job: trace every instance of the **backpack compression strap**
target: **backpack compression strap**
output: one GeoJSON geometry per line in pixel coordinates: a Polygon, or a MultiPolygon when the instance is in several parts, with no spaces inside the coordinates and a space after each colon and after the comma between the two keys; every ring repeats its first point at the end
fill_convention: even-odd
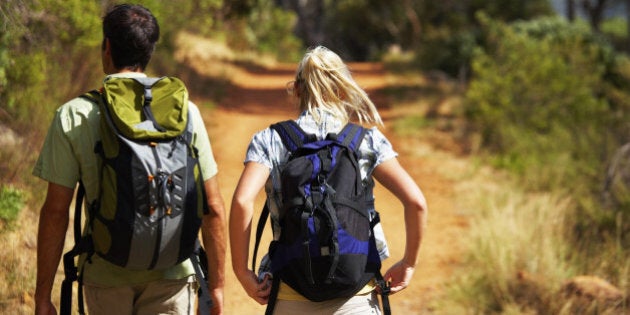
{"type": "Polygon", "coordinates": [[[155,129],[161,132],[167,131],[161,126],[160,126],[155,118],[151,109],[151,103],[153,99],[152,90],[153,85],[163,78],[148,78],[143,77],[139,78],[135,78],[133,79],[144,87],[144,100],[142,108],[142,111],[146,118],[151,121],[155,129]]]}

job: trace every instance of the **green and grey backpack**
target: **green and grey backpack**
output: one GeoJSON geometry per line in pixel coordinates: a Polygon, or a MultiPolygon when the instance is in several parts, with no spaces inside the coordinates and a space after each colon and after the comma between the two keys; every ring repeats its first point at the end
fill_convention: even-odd
{"type": "MultiPolygon", "coordinates": [[[[200,253],[198,235],[204,213],[208,212],[203,180],[196,149],[193,145],[193,129],[189,112],[188,92],[182,81],[174,77],[144,78],[111,78],[105,81],[102,90],[89,92],[82,97],[99,104],[101,141],[96,144],[95,152],[101,157],[102,163],[99,199],[88,205],[88,233],[75,237],[76,244],[69,256],[85,253],[90,257],[95,254],[116,265],[133,270],[165,269],[190,258],[195,262],[206,257],[200,253]]],[[[64,264],[72,262],[74,258],[64,257],[64,264]]],[[[77,279],[81,285],[81,271],[77,279]]],[[[205,270],[194,264],[197,269],[205,270]]],[[[80,217],[80,210],[75,215],[80,217]]]]}

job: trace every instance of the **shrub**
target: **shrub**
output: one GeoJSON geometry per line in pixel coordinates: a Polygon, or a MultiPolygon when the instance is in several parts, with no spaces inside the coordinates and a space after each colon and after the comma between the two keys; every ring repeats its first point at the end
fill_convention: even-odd
{"type": "Polygon", "coordinates": [[[21,191],[10,186],[2,186],[0,189],[0,220],[3,223],[1,227],[0,232],[4,230],[11,229],[19,214],[21,210],[24,205],[23,197],[23,193],[21,191]]]}
{"type": "Polygon", "coordinates": [[[525,186],[534,189],[545,189],[562,187],[568,184],[587,183],[580,191],[592,192],[601,180],[601,169],[606,157],[610,154],[614,131],[609,129],[615,118],[611,110],[611,103],[603,96],[606,84],[604,78],[612,62],[607,54],[607,47],[596,41],[588,29],[556,19],[545,19],[510,25],[486,21],[488,27],[487,48],[477,50],[472,64],[473,77],[466,95],[466,110],[474,129],[480,133],[482,150],[497,154],[496,164],[511,170],[523,177],[525,186]]]}

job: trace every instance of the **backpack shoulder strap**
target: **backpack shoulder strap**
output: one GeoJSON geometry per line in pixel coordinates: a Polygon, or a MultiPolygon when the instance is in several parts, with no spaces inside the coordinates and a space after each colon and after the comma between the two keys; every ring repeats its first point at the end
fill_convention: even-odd
{"type": "Polygon", "coordinates": [[[332,133],[327,135],[327,139],[334,140],[343,145],[349,148],[353,151],[357,151],[366,134],[368,130],[361,126],[353,123],[349,123],[337,134],[332,133]]]}
{"type": "Polygon", "coordinates": [[[286,120],[271,125],[270,128],[274,130],[279,134],[281,138],[283,143],[288,150],[292,152],[296,150],[305,144],[313,141],[316,139],[315,135],[307,134],[294,120],[286,120]]]}
{"type": "Polygon", "coordinates": [[[87,100],[91,102],[96,103],[98,104],[101,100],[102,99],[101,92],[98,90],[91,90],[79,96],[79,97],[87,100]]]}
{"type": "Polygon", "coordinates": [[[200,283],[200,288],[198,292],[198,305],[200,314],[210,314],[210,310],[213,304],[209,291],[208,286],[208,262],[205,250],[201,245],[198,238],[195,243],[195,249],[192,254],[190,258],[196,273],[197,279],[200,283]]]}
{"type": "Polygon", "coordinates": [[[79,185],[76,196],[75,207],[75,214],[73,226],[74,232],[74,239],[75,243],[72,249],[67,252],[63,255],[63,263],[65,279],[62,281],[60,299],[60,314],[70,314],[72,307],[73,282],[78,281],[78,293],[79,297],[78,304],[78,310],[79,314],[84,314],[83,293],[82,287],[83,283],[82,278],[82,267],[80,271],[75,261],[76,257],[83,253],[90,254],[91,244],[89,240],[83,238],[82,234],[81,221],[83,202],[85,195],[85,187],[82,181],[79,181],[79,185]]]}

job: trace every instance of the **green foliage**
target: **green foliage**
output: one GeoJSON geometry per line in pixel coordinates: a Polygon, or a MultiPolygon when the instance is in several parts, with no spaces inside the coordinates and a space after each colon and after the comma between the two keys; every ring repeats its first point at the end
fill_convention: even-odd
{"type": "Polygon", "coordinates": [[[417,56],[414,61],[420,69],[427,70],[441,70],[453,77],[461,76],[465,75],[477,41],[475,31],[469,30],[452,31],[445,28],[435,29],[436,30],[427,31],[420,41],[419,49],[417,49],[417,56]]]}
{"type": "Polygon", "coordinates": [[[403,3],[384,0],[343,0],[339,1],[327,1],[324,10],[325,15],[322,20],[325,37],[322,42],[330,48],[336,51],[345,59],[362,61],[375,59],[387,49],[389,45],[394,44],[404,31],[405,15],[405,8],[403,3]]]}
{"type": "Polygon", "coordinates": [[[279,8],[274,5],[272,1],[259,1],[257,9],[252,11],[247,19],[247,31],[248,46],[259,53],[273,56],[280,60],[287,61],[297,61],[301,56],[301,49],[302,43],[294,36],[292,31],[297,19],[294,13],[279,8]]]}
{"type": "MultiPolygon", "coordinates": [[[[486,50],[478,49],[472,64],[474,76],[466,95],[467,113],[473,124],[481,135],[483,148],[497,154],[499,165],[510,169],[523,176],[529,188],[541,189],[556,188],[569,183],[597,182],[598,173],[601,169],[602,157],[609,153],[608,142],[613,136],[608,128],[615,119],[610,110],[610,103],[602,95],[607,67],[612,61],[609,56],[607,47],[596,41],[587,29],[555,19],[544,19],[525,23],[518,23],[511,26],[490,22],[486,50]],[[537,174],[549,174],[540,178],[537,174]]],[[[586,191],[595,188],[586,184],[586,191]]]]}
{"type": "Polygon", "coordinates": [[[618,18],[614,18],[607,20],[603,21],[601,28],[601,32],[605,33],[614,37],[623,38],[627,37],[628,29],[627,23],[626,19],[617,17],[618,18]]]}
{"type": "Polygon", "coordinates": [[[548,16],[553,14],[553,12],[550,1],[544,0],[527,0],[529,1],[515,0],[489,1],[485,0],[471,0],[469,4],[469,12],[474,15],[481,11],[495,19],[503,21],[507,21],[526,20],[542,16],[548,16]]]}
{"type": "Polygon", "coordinates": [[[61,2],[55,1],[11,1],[2,5],[2,10],[8,18],[4,27],[2,39],[6,46],[0,46],[6,79],[6,86],[2,89],[5,102],[2,104],[10,118],[10,124],[19,129],[32,130],[24,125],[45,124],[50,116],[50,107],[42,106],[25,106],[25,104],[45,104],[59,106],[49,102],[66,97],[69,92],[79,93],[77,89],[86,87],[78,83],[78,88],[62,84],[49,84],[48,81],[54,74],[56,81],[69,81],[72,75],[90,78],[85,72],[94,70],[83,68],[93,60],[99,60],[98,50],[93,51],[94,58],[86,58],[81,52],[98,47],[101,39],[99,38],[100,8],[96,3],[77,0],[61,2]]]}
{"type": "Polygon", "coordinates": [[[11,229],[21,210],[24,205],[24,197],[23,192],[10,186],[4,186],[4,185],[0,187],[0,221],[3,223],[0,227],[0,233],[3,230],[11,229]]]}
{"type": "Polygon", "coordinates": [[[4,86],[5,87],[8,82],[7,77],[7,69],[9,66],[10,59],[9,58],[9,41],[8,37],[4,31],[0,35],[0,98],[4,99],[3,95],[5,90],[4,86]]]}

